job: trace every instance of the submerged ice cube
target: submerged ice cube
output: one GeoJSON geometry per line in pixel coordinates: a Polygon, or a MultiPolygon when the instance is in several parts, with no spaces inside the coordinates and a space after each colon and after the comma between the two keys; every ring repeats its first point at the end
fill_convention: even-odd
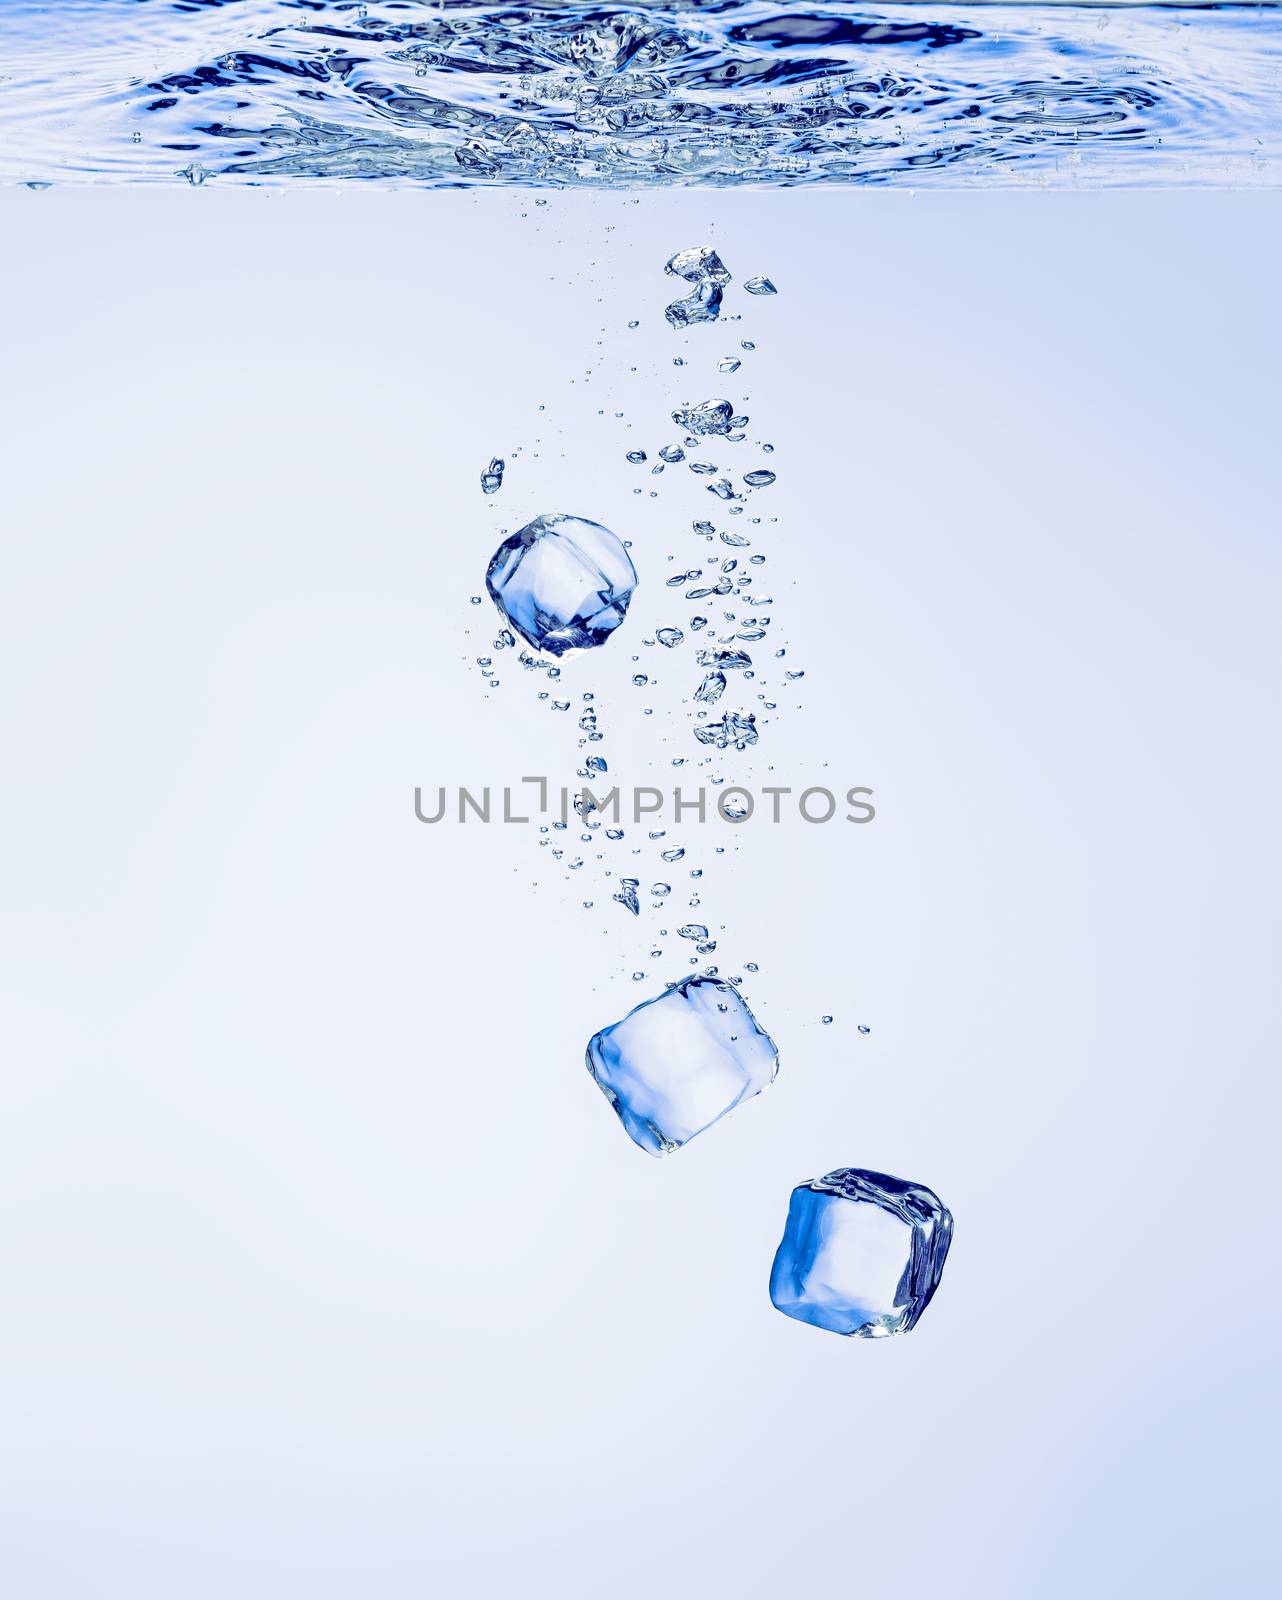
{"type": "Polygon", "coordinates": [[[722,399],[708,399],[696,405],[679,408],[671,412],[673,422],[691,434],[700,436],[711,435],[723,435],[729,432],[734,416],[732,402],[722,399]]]}
{"type": "Polygon", "coordinates": [[[665,270],[668,274],[680,277],[691,282],[707,281],[722,286],[731,283],[731,276],[714,248],[710,246],[699,246],[677,252],[666,263],[665,270]]]}
{"type": "Polygon", "coordinates": [[[711,281],[706,281],[698,284],[693,294],[668,305],[665,310],[666,321],[674,328],[682,328],[693,325],[717,320],[721,311],[723,292],[719,284],[711,281]]]}
{"type": "Polygon", "coordinates": [[[610,530],[592,521],[565,514],[546,514],[537,517],[506,540],[491,558],[486,580],[489,593],[513,629],[535,649],[558,658],[568,651],[600,645],[623,620],[638,578],[627,548],[610,530]]]}
{"type": "Polygon", "coordinates": [[[751,658],[747,651],[736,648],[719,649],[715,648],[707,648],[699,651],[697,657],[699,665],[725,671],[750,669],[752,665],[751,658]]]}
{"type": "Polygon", "coordinates": [[[697,726],[693,729],[698,742],[720,749],[725,749],[732,745],[740,751],[759,741],[753,713],[742,714],[730,711],[717,721],[697,726]]]}
{"type": "Polygon", "coordinates": [[[840,1169],[793,1190],[784,1234],[774,1259],[769,1294],[776,1308],[793,1318],[846,1336],[882,1337],[908,1331],[916,1324],[939,1283],[952,1235],[953,1216],[932,1191],[922,1186],[865,1169],[840,1169]]]}
{"type": "Polygon", "coordinates": [[[753,1097],[772,1082],[778,1070],[778,1054],[770,1037],[762,1030],[735,987],[717,978],[694,976],[635,1008],[622,1020],[594,1035],[587,1048],[587,1068],[603,1091],[634,1142],[658,1157],[678,1148],[742,1102],[753,1097]]]}

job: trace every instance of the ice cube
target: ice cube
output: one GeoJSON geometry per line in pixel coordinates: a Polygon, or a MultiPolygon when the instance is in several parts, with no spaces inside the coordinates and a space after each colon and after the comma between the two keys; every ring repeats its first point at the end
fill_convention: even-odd
{"type": "Polygon", "coordinates": [[[723,292],[719,284],[711,281],[706,281],[698,284],[693,294],[668,305],[665,310],[665,318],[674,329],[717,320],[721,311],[723,292]]]}
{"type": "Polygon", "coordinates": [[[730,711],[717,721],[697,726],[693,730],[697,740],[703,744],[712,746],[718,749],[725,749],[732,745],[741,751],[759,740],[753,713],[742,714],[730,711]]]}
{"type": "Polygon", "coordinates": [[[906,1332],[916,1324],[939,1283],[952,1235],[953,1217],[934,1193],[923,1186],[864,1169],[840,1169],[793,1190],[783,1237],[774,1259],[769,1294],[776,1308],[793,1318],[840,1334],[871,1338],[906,1332]]]}
{"type": "Polygon", "coordinates": [[[633,1141],[657,1157],[677,1149],[742,1102],[758,1094],[773,1081],[778,1069],[777,1050],[733,985],[712,977],[693,976],[634,1008],[625,1018],[596,1034],[587,1047],[588,1070],[604,1092],[633,1141]]]}
{"type": "Polygon", "coordinates": [[[710,246],[700,246],[680,251],[673,255],[665,265],[665,272],[692,282],[710,282],[721,287],[731,282],[731,275],[722,263],[716,250],[710,246]]]}
{"type": "Polygon", "coordinates": [[[690,433],[698,436],[711,435],[723,435],[729,432],[734,414],[732,402],[722,399],[708,399],[696,405],[676,409],[671,413],[673,422],[690,433]]]}
{"type": "Polygon", "coordinates": [[[512,628],[535,649],[558,658],[570,650],[599,646],[622,621],[638,578],[626,547],[610,530],[592,521],[565,514],[546,514],[537,517],[502,543],[491,559],[486,578],[488,591],[512,628]]]}
{"type": "Polygon", "coordinates": [[[721,649],[709,648],[698,651],[697,660],[699,665],[725,671],[750,669],[752,665],[751,658],[747,651],[736,648],[721,649]]]}

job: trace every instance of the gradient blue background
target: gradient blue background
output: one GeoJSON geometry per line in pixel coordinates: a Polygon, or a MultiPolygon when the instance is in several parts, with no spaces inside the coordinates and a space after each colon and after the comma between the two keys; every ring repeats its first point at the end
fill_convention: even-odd
{"type": "MultiPolygon", "coordinates": [[[[0,193],[6,382],[0,389],[0,694],[7,761],[0,810],[0,1584],[22,1599],[643,1595],[1262,1596],[1276,1593],[1276,1178],[1278,201],[1268,196],[801,194],[528,197],[56,191],[0,193]],[[779,447],[769,570],[807,693],[759,748],[758,781],[871,783],[881,810],[872,827],[752,826],[708,878],[727,967],[759,962],[749,994],[783,1056],[772,1090],[663,1164],[632,1149],[581,1065],[586,1036],[636,1001],[634,931],[561,884],[523,829],[426,829],[412,819],[412,787],[574,768],[574,738],[513,678],[487,704],[471,663],[493,631],[467,607],[501,527],[554,507],[595,516],[637,541],[636,638],[666,619],[662,557],[691,556],[683,501],[636,498],[623,450],[662,442],[674,387],[662,260],[710,236],[738,276],[766,270],[782,293],[752,312],[751,412],[779,447]],[[930,1183],[956,1212],[957,1237],[939,1294],[914,1335],[872,1346],[831,1338],[772,1312],[765,1282],[792,1184],[850,1162],[930,1183]],[[481,467],[524,443],[500,497],[481,500],[481,467]]],[[[667,777],[686,725],[640,718],[615,642],[591,668],[624,782],[667,777]]]]}

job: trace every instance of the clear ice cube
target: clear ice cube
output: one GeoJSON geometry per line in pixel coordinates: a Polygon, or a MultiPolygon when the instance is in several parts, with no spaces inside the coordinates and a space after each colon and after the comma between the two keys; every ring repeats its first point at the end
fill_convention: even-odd
{"type": "Polygon", "coordinates": [[[599,646],[622,621],[638,578],[624,543],[607,528],[585,519],[565,514],[548,514],[537,517],[506,540],[491,558],[486,579],[488,591],[512,628],[535,649],[557,658],[571,650],[599,646]]]}
{"type": "Polygon", "coordinates": [[[668,305],[665,310],[666,321],[674,328],[682,328],[693,325],[717,320],[721,311],[723,292],[719,284],[711,281],[705,281],[698,284],[693,294],[668,305]]]}
{"type": "Polygon", "coordinates": [[[671,412],[673,422],[691,434],[699,436],[726,434],[730,430],[734,413],[732,402],[722,399],[710,399],[691,406],[679,408],[671,412]]]}
{"type": "Polygon", "coordinates": [[[726,749],[732,745],[740,751],[759,741],[753,713],[741,714],[730,711],[717,721],[699,725],[694,728],[695,737],[699,742],[720,749],[726,749]]]}
{"type": "Polygon", "coordinates": [[[837,1333],[867,1338],[883,1337],[911,1330],[929,1303],[939,1282],[952,1235],[953,1217],[934,1193],[923,1186],[867,1170],[847,1168],[793,1189],[783,1237],[775,1256],[770,1283],[770,1300],[785,1315],[837,1333]]]}
{"type": "Polygon", "coordinates": [[[595,1034],[587,1048],[587,1068],[607,1097],[633,1141],[657,1157],[677,1149],[745,1100],[754,1097],[772,1082],[778,1070],[777,1050],[733,985],[715,978],[694,975],[633,1009],[625,1018],[595,1034]]]}
{"type": "Polygon", "coordinates": [[[714,248],[710,246],[699,246],[677,252],[666,263],[665,270],[668,274],[680,277],[691,282],[710,282],[721,287],[731,282],[731,276],[714,248]]]}

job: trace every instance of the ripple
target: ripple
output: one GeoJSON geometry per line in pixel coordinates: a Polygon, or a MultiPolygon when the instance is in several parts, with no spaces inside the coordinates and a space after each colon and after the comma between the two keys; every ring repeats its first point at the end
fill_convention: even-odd
{"type": "Polygon", "coordinates": [[[454,0],[70,0],[59,6],[9,0],[0,9],[0,178],[12,182],[361,182],[435,187],[888,184],[1277,185],[1282,167],[1282,10],[1275,6],[820,5],[801,10],[756,0],[655,0],[644,6],[483,7],[454,0]]]}

